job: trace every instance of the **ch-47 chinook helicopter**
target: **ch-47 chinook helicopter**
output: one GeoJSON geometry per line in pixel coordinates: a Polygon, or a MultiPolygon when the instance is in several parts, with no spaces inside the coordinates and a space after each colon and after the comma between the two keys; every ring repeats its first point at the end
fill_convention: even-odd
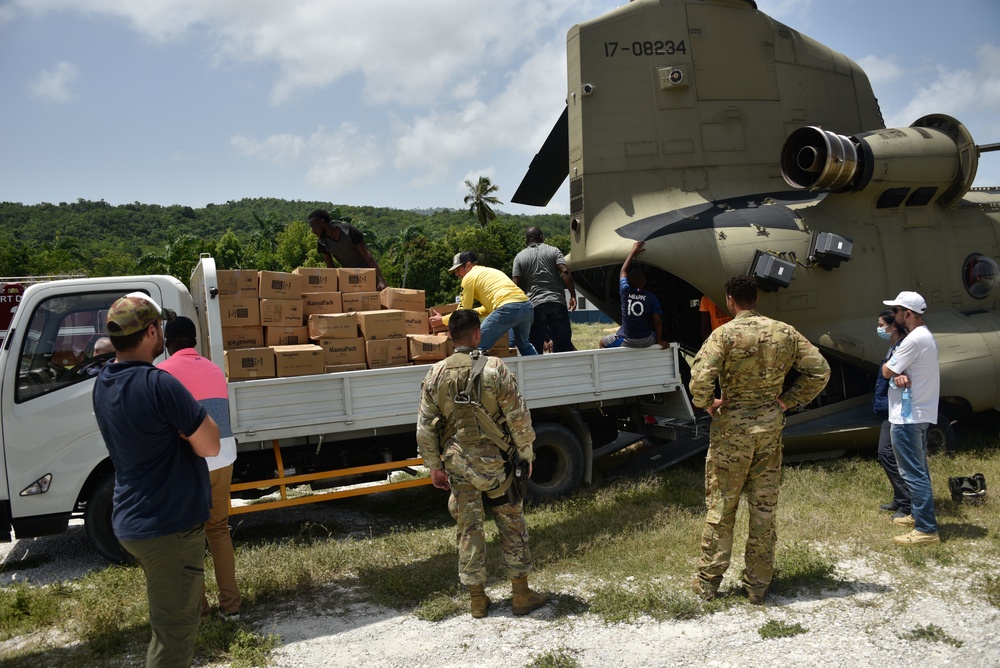
{"type": "Polygon", "coordinates": [[[981,153],[1000,146],[976,146],[963,124],[947,115],[924,115],[909,127],[886,129],[868,78],[855,62],[759,12],[752,0],[637,0],[568,31],[568,106],[533,161],[512,202],[545,206],[568,175],[570,180],[571,264],[577,286],[607,314],[619,319],[618,278],[621,263],[635,239],[647,242],[641,256],[649,284],[663,305],[670,337],[691,353],[701,344],[697,301],[703,294],[724,305],[724,281],[733,274],[755,274],[761,289],[759,311],[793,325],[821,348],[834,369],[829,386],[810,410],[790,418],[784,435],[788,452],[841,451],[875,445],[877,422],[870,407],[874,375],[887,347],[873,332],[882,301],[904,290],[918,290],[929,303],[926,320],[937,340],[941,370],[942,418],[930,434],[931,441],[949,438],[948,422],[968,412],[1000,408],[1000,267],[1000,188],[971,188],[981,153]]]}

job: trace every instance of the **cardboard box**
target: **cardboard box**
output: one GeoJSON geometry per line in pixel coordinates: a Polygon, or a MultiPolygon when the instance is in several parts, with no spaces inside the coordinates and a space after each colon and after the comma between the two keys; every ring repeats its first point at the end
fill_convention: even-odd
{"type": "Polygon", "coordinates": [[[367,362],[370,369],[408,365],[408,347],[406,338],[389,339],[369,340],[365,342],[367,362]]]}
{"type": "Polygon", "coordinates": [[[224,351],[224,364],[227,379],[231,381],[261,378],[274,378],[276,373],[275,356],[273,349],[268,347],[229,350],[224,351]]]}
{"type": "Polygon", "coordinates": [[[406,328],[404,312],[399,310],[357,311],[358,327],[361,336],[366,340],[375,340],[397,338],[405,338],[406,328]]]}
{"type": "Polygon", "coordinates": [[[334,314],[343,312],[342,300],[340,292],[302,292],[303,308],[303,312],[306,317],[313,314],[334,314]]]}
{"type": "Polygon", "coordinates": [[[268,326],[264,328],[265,346],[309,344],[308,329],[304,326],[268,326]]]}
{"type": "Polygon", "coordinates": [[[217,270],[216,274],[218,291],[218,297],[236,297],[259,298],[258,289],[259,279],[257,270],[217,270]]]}
{"type": "Polygon", "coordinates": [[[276,376],[280,377],[299,376],[324,373],[323,352],[321,346],[310,344],[274,346],[270,349],[274,351],[276,376]]]}
{"type": "MultiPolygon", "coordinates": [[[[432,311],[436,311],[443,316],[452,313],[459,308],[459,303],[450,303],[452,304],[447,304],[430,307],[427,309],[428,317],[429,319],[432,315],[432,311]]],[[[439,327],[435,327],[431,326],[430,329],[432,333],[447,331],[447,324],[439,327]]]]}
{"type": "Polygon", "coordinates": [[[406,334],[428,334],[430,333],[426,311],[404,311],[404,318],[406,326],[406,334]]]}
{"type": "Polygon", "coordinates": [[[342,314],[313,314],[309,316],[307,326],[309,339],[332,338],[358,338],[357,317],[355,313],[344,313],[342,314]]]}
{"type": "Polygon", "coordinates": [[[407,335],[408,347],[408,359],[418,363],[443,360],[453,353],[453,344],[449,337],[443,334],[431,334],[427,335],[407,335]]]}
{"type": "Polygon", "coordinates": [[[259,302],[256,298],[237,297],[233,298],[222,296],[219,300],[220,316],[220,323],[222,327],[242,327],[261,326],[259,302]]]}
{"type": "Polygon", "coordinates": [[[260,300],[260,324],[266,326],[303,326],[303,299],[277,299],[265,298],[260,300]]]}
{"type": "Polygon", "coordinates": [[[282,272],[259,271],[259,299],[300,299],[304,283],[304,276],[297,274],[282,272]]]}
{"type": "MultiPolygon", "coordinates": [[[[498,340],[487,352],[488,355],[503,358],[511,357],[511,349],[509,346],[509,331],[504,333],[498,340]]],[[[516,356],[516,348],[514,348],[515,354],[516,356]]]]}
{"type": "Polygon", "coordinates": [[[298,267],[291,273],[303,276],[303,292],[337,292],[337,268],[314,268],[298,267]]]}
{"type": "Polygon", "coordinates": [[[422,311],[426,309],[425,291],[419,290],[387,287],[380,292],[380,302],[382,308],[391,309],[397,309],[407,311],[422,311]]]}
{"type": "Polygon", "coordinates": [[[324,373],[334,373],[354,371],[363,370],[367,369],[367,365],[364,362],[359,364],[329,365],[324,365],[324,373]]]}
{"type": "Polygon", "coordinates": [[[378,292],[363,292],[359,293],[341,293],[343,312],[351,312],[377,310],[381,309],[381,305],[378,292]]]}
{"type": "Polygon", "coordinates": [[[337,268],[338,276],[338,290],[343,293],[370,292],[376,291],[376,273],[375,269],[369,268],[337,268]]]}
{"type": "Polygon", "coordinates": [[[326,337],[319,339],[318,345],[323,349],[323,362],[325,366],[331,365],[366,364],[365,340],[359,337],[351,338],[341,338],[326,337]]]}
{"type": "Polygon", "coordinates": [[[264,341],[263,328],[260,326],[250,326],[246,327],[222,327],[223,346],[224,350],[262,347],[265,346],[264,341]]]}

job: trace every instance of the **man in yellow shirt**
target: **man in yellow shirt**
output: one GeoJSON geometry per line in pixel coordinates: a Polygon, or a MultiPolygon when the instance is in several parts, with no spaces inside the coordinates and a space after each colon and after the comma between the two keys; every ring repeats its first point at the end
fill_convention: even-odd
{"type": "MultiPolygon", "coordinates": [[[[528,337],[533,319],[533,307],[526,294],[504,273],[496,269],[478,265],[475,253],[468,251],[455,254],[450,272],[461,278],[461,309],[471,309],[476,301],[481,305],[474,309],[482,319],[479,349],[488,350],[511,329],[514,333],[515,345],[522,356],[538,354],[528,337]]],[[[449,315],[442,316],[433,310],[429,322],[432,327],[448,325],[449,315]]]]}

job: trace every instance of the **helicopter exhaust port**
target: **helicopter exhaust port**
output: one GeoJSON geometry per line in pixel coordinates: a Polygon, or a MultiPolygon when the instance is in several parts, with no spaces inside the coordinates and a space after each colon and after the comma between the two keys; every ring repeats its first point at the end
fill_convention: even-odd
{"type": "Polygon", "coordinates": [[[879,195],[879,206],[922,206],[934,201],[943,206],[949,205],[964,195],[974,181],[978,163],[979,152],[966,128],[955,119],[945,115],[935,114],[922,117],[907,128],[882,129],[847,137],[813,126],[799,128],[788,136],[781,151],[780,162],[783,177],[788,184],[799,189],[842,191],[860,191],[870,187],[879,195]]]}
{"type": "Polygon", "coordinates": [[[817,127],[805,127],[795,131],[788,137],[782,150],[781,159],[782,174],[789,185],[798,188],[838,190],[851,184],[856,172],[858,161],[856,149],[850,138],[835,134],[817,127]]]}

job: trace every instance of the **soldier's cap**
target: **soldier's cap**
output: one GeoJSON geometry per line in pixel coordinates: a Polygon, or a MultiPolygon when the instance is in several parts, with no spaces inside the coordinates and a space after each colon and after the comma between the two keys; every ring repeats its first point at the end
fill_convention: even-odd
{"type": "Polygon", "coordinates": [[[130,335],[145,329],[159,320],[170,321],[175,319],[176,315],[171,309],[163,309],[148,295],[142,292],[132,292],[114,302],[108,312],[106,324],[109,337],[121,337],[130,335]]]}
{"type": "Polygon", "coordinates": [[[448,270],[451,274],[458,268],[469,262],[477,262],[478,259],[475,253],[470,251],[466,251],[455,254],[453,260],[453,266],[448,270]]]}
{"type": "Polygon", "coordinates": [[[895,299],[891,300],[883,300],[883,304],[890,306],[896,306],[901,307],[919,314],[923,314],[927,307],[926,301],[919,293],[911,291],[904,291],[899,293],[895,299]]]}
{"type": "Polygon", "coordinates": [[[164,336],[166,341],[172,341],[176,339],[185,339],[196,340],[196,328],[194,323],[191,319],[184,316],[177,316],[176,318],[165,323],[164,328],[164,336]]]}

